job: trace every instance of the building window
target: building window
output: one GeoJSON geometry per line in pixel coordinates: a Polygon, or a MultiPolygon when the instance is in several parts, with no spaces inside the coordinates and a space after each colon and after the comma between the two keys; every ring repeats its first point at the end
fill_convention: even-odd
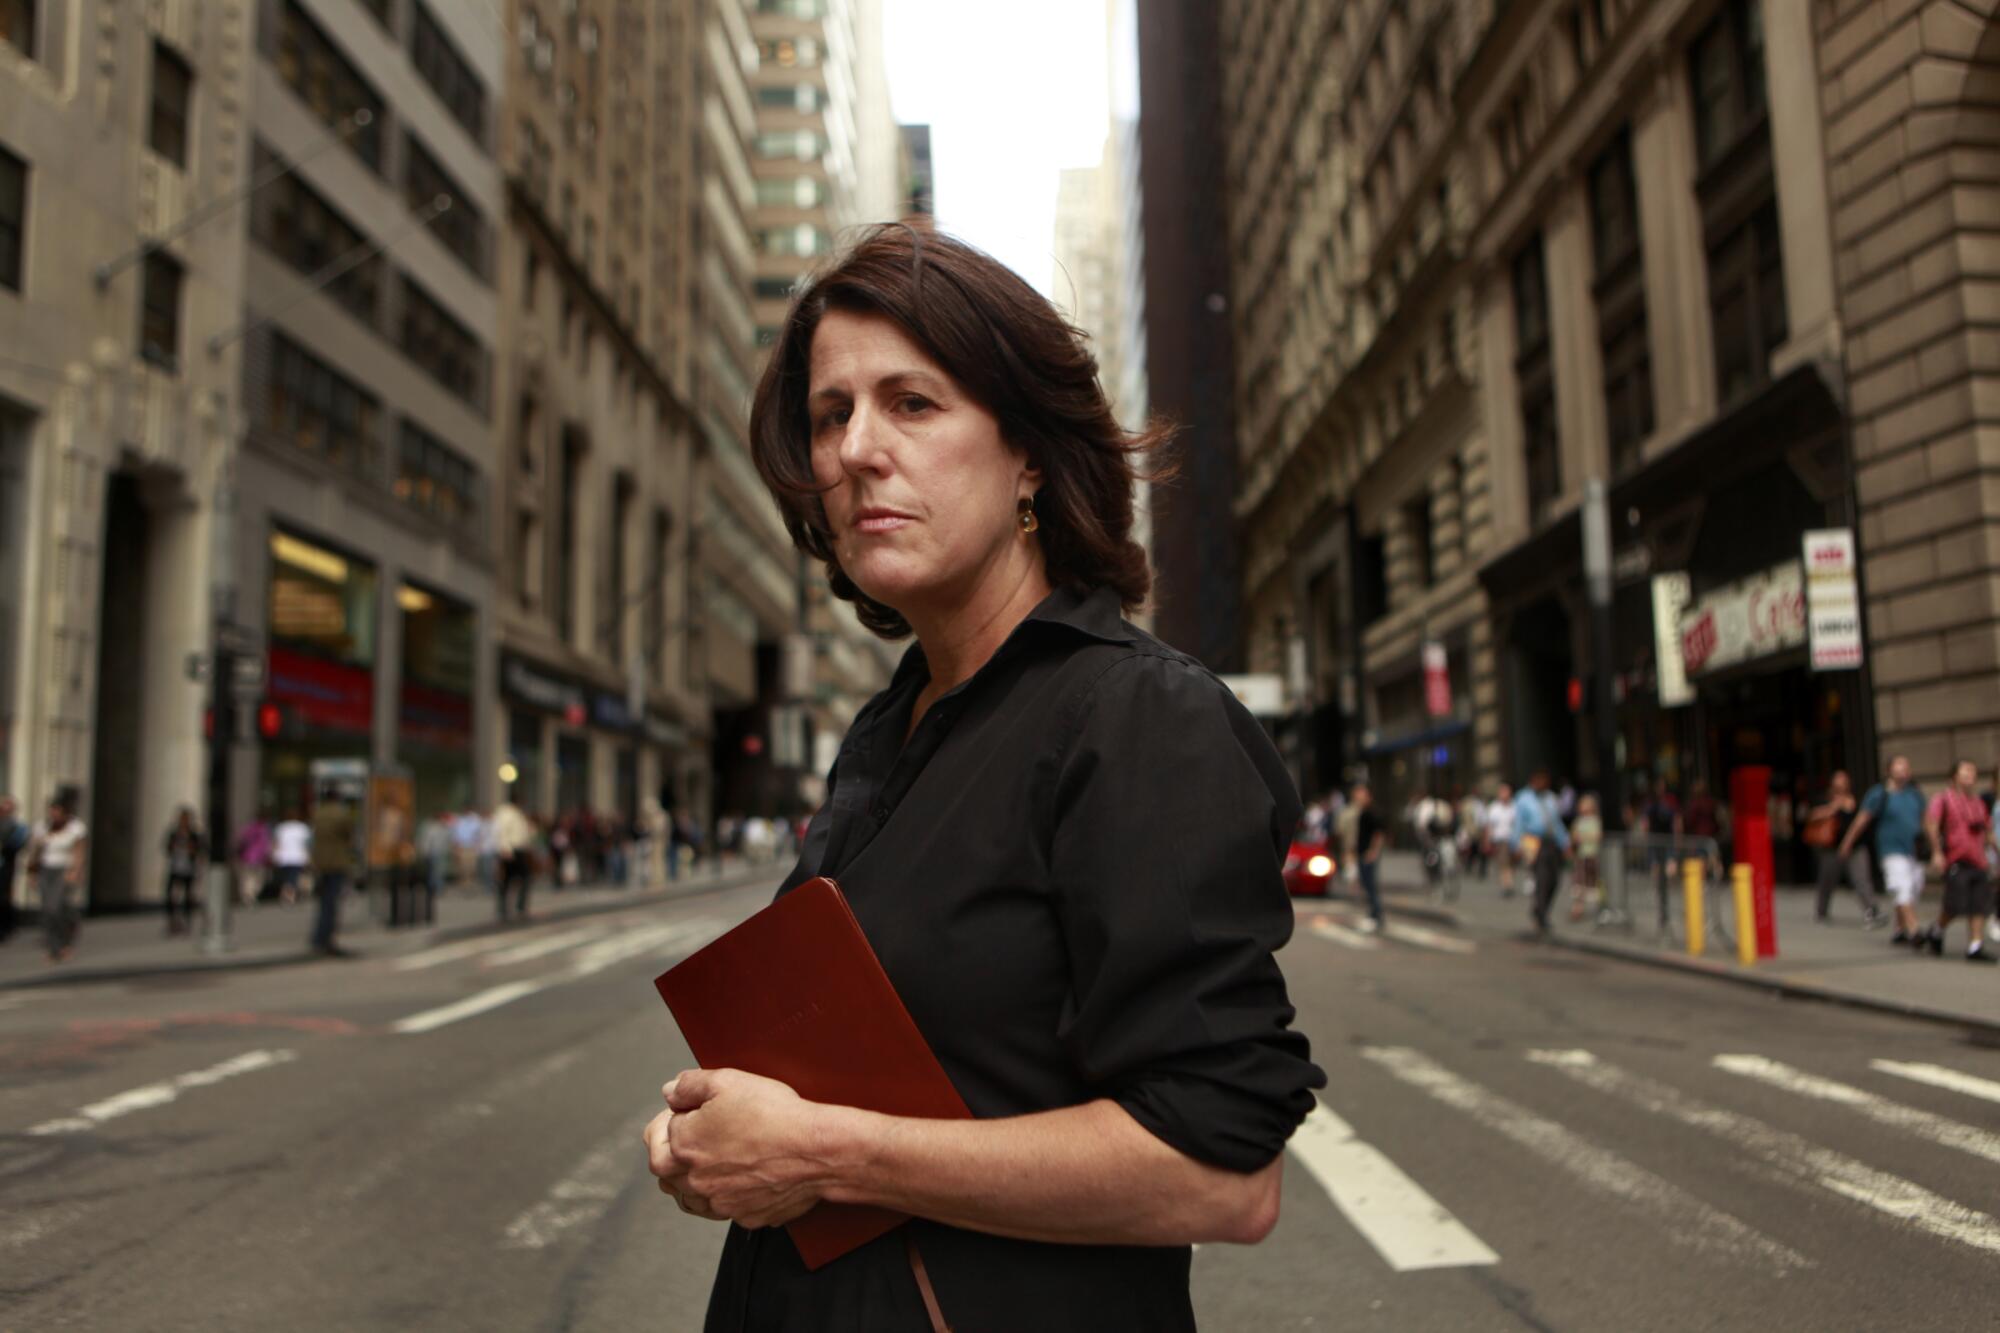
{"type": "Polygon", "coordinates": [[[539,573],[540,569],[539,526],[536,515],[529,509],[517,509],[512,535],[513,540],[509,555],[514,588],[521,606],[532,612],[540,603],[539,573]]]}
{"type": "Polygon", "coordinates": [[[812,82],[759,87],[755,98],[759,105],[768,108],[807,114],[818,112],[828,106],[826,93],[812,82]]]}
{"type": "Polygon", "coordinates": [[[760,300],[791,300],[796,280],[789,278],[761,277],[755,278],[754,289],[756,298],[760,300]]]}
{"type": "Polygon", "coordinates": [[[179,363],[180,312],[184,270],[178,262],[162,251],[154,250],[147,253],[143,267],[139,351],[143,359],[165,370],[176,371],[179,363]]]}
{"type": "Polygon", "coordinates": [[[517,415],[517,444],[519,469],[524,475],[533,476],[538,472],[541,449],[539,414],[539,404],[532,392],[524,391],[520,397],[517,415]]]}
{"type": "Polygon", "coordinates": [[[762,132],[757,135],[754,142],[754,152],[761,159],[795,159],[801,161],[812,161],[823,155],[829,148],[827,140],[815,131],[807,129],[762,132]]]}
{"type": "Polygon", "coordinates": [[[380,172],[384,105],[382,98],[294,0],[285,0],[277,36],[276,63],[281,77],[310,106],[318,118],[329,127],[340,128],[358,112],[367,111],[372,118],[366,126],[354,129],[346,138],[351,149],[372,169],[380,172]]]}
{"type": "MultiPolygon", "coordinates": [[[[255,240],[301,274],[312,276],[338,261],[349,258],[369,244],[363,234],[306,184],[296,171],[279,176],[251,199],[251,233],[255,240]]],[[[377,322],[383,263],[378,255],[370,255],[333,278],[323,290],[359,319],[373,328],[377,322]]],[[[279,159],[260,143],[255,154],[259,176],[271,170],[279,159]]]]}
{"type": "Polygon", "coordinates": [[[621,471],[614,476],[611,501],[611,521],[608,539],[609,596],[606,614],[610,652],[613,660],[622,666],[625,662],[627,641],[625,629],[630,577],[626,555],[628,534],[636,487],[630,474],[621,471]]]}
{"type": "Polygon", "coordinates": [[[1403,523],[1408,553],[1410,583],[1419,591],[1429,589],[1435,581],[1435,562],[1433,520],[1430,494],[1426,491],[1408,500],[1403,507],[1403,523]]]}
{"type": "Polygon", "coordinates": [[[186,168],[193,75],[188,63],[157,39],[153,44],[152,95],[148,142],[152,150],[178,167],[186,168]]]}
{"type": "Polygon", "coordinates": [[[412,34],[412,61],[421,77],[429,84],[451,114],[482,148],[486,141],[486,91],[484,85],[447,35],[421,2],[415,6],[412,34]]]}
{"type": "Polygon", "coordinates": [[[284,337],[275,333],[271,338],[263,422],[266,430],[303,450],[361,476],[373,474],[374,422],[380,406],[374,397],[284,337]]]}
{"type": "Polygon", "coordinates": [[[12,45],[20,54],[32,60],[37,58],[37,12],[39,0],[0,0],[0,40],[12,45]]]}
{"type": "Polygon", "coordinates": [[[0,147],[0,284],[17,292],[23,290],[23,260],[28,188],[26,163],[0,147]]]}
{"type": "Polygon", "coordinates": [[[406,202],[414,212],[430,208],[440,195],[450,198],[450,208],[431,217],[427,225],[444,246],[473,273],[482,279],[487,277],[488,232],[484,217],[466,194],[414,135],[406,135],[406,202]]]}
{"type": "Polygon", "coordinates": [[[575,621],[577,569],[577,545],[581,483],[585,451],[584,437],[574,426],[565,426],[563,433],[555,560],[549,604],[557,633],[566,641],[575,644],[577,638],[575,621]]]}
{"type": "Polygon", "coordinates": [[[454,531],[468,531],[476,526],[479,513],[480,479],[475,468],[464,456],[407,418],[401,422],[397,475],[393,490],[399,499],[454,531]]]}
{"type": "Polygon", "coordinates": [[[1546,281],[1544,238],[1539,231],[1517,254],[1511,267],[1516,327],[1516,373],[1521,400],[1524,462],[1526,467],[1528,508],[1531,525],[1538,526],[1546,520],[1562,492],[1560,445],[1556,413],[1552,350],[1546,281]]]}
{"type": "Polygon", "coordinates": [[[800,223],[789,226],[761,229],[758,233],[758,247],[768,256],[809,258],[827,253],[832,249],[832,237],[826,230],[811,223],[800,223]]]}
{"type": "Polygon", "coordinates": [[[642,652],[654,675],[658,675],[664,647],[666,624],[666,590],[669,585],[668,569],[670,558],[671,518],[665,509],[655,509],[652,519],[647,573],[653,582],[644,604],[642,652]]]}
{"type": "Polygon", "coordinates": [[[787,37],[762,41],[758,43],[760,65],[787,68],[807,68],[817,66],[821,58],[820,44],[812,37],[787,37]]]}
{"type": "Polygon", "coordinates": [[[757,12],[790,18],[808,20],[822,19],[827,15],[826,0],[757,0],[757,12]]]}
{"type": "Polygon", "coordinates": [[[1709,288],[1719,396],[1726,404],[1768,383],[1771,353],[1789,336],[1766,94],[1760,5],[1754,0],[1734,0],[1695,39],[1689,55],[1699,169],[1697,184],[1709,273],[1709,288]]]}
{"type": "Polygon", "coordinates": [[[273,530],[269,538],[270,578],[269,634],[275,643],[304,650],[326,660],[361,667],[371,666],[375,658],[377,573],[374,566],[282,530],[273,530]]]}
{"type": "Polygon", "coordinates": [[[1655,427],[1649,337],[1633,158],[1629,130],[1622,130],[1590,168],[1590,199],[1595,267],[1593,290],[1597,313],[1611,466],[1614,474],[1626,473],[1640,461],[1640,447],[1655,427]]]}
{"type": "Polygon", "coordinates": [[[760,178],[756,184],[756,200],[758,205],[764,207],[809,209],[823,206],[828,200],[828,190],[825,182],[811,176],[760,178]]]}
{"type": "Polygon", "coordinates": [[[411,360],[431,374],[443,386],[477,410],[485,411],[485,351],[479,341],[408,275],[402,275],[400,347],[411,360]]]}

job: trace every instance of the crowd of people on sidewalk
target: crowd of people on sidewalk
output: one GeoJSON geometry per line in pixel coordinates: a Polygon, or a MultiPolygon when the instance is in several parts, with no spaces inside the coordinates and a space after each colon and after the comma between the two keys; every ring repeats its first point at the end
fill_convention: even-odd
{"type": "MultiPolygon", "coordinates": [[[[1802,782],[1774,795],[1768,814],[1781,877],[1792,869],[1788,855],[1793,845],[1814,855],[1815,920],[1829,924],[1833,894],[1844,882],[1855,891],[1868,929],[1888,925],[1875,886],[1880,883],[1894,905],[1892,942],[1942,957],[1950,928],[1961,920],[1966,926],[1965,958],[1978,964],[2000,960],[2000,921],[1995,921],[1996,884],[2000,882],[2000,776],[1982,792],[1975,763],[1959,761],[1948,788],[1927,799],[1912,781],[1909,759],[1893,756],[1885,779],[1857,799],[1846,771],[1833,772],[1824,791],[1810,795],[1802,782]],[[1934,876],[1942,888],[1938,915],[1926,924],[1917,904],[1934,876]]],[[[1336,847],[1343,876],[1358,889],[1368,910],[1367,929],[1380,929],[1384,917],[1379,881],[1381,856],[1394,843],[1420,852],[1427,884],[1445,902],[1457,897],[1465,874],[1494,879],[1503,899],[1525,888],[1535,931],[1546,935],[1565,872],[1570,883],[1570,921],[1603,909],[1605,824],[1598,796],[1538,770],[1519,789],[1502,781],[1491,793],[1418,791],[1410,794],[1397,827],[1378,807],[1367,781],[1329,793],[1307,806],[1300,837],[1336,847]]],[[[1734,831],[1730,811],[1698,777],[1679,795],[1660,777],[1634,796],[1621,810],[1631,846],[1658,889],[1673,884],[1685,860],[1703,862],[1705,875],[1721,876],[1734,831]]]]}
{"type": "MultiPolygon", "coordinates": [[[[360,806],[347,791],[330,784],[298,807],[261,813],[235,831],[229,868],[236,906],[298,903],[310,894],[316,906],[308,943],[324,956],[346,955],[338,941],[341,901],[350,888],[384,887],[391,926],[434,922],[438,895],[455,885],[493,895],[500,920],[527,920],[531,887],[538,881],[558,890],[587,885],[648,888],[738,861],[758,866],[796,855],[805,821],[725,812],[706,830],[691,816],[649,800],[635,818],[581,808],[550,817],[527,814],[509,798],[490,811],[473,808],[427,814],[409,831],[397,825],[386,841],[396,849],[389,864],[371,863],[360,806]]],[[[51,798],[44,820],[29,822],[11,797],[0,793],[0,943],[17,930],[16,875],[24,872],[50,962],[66,962],[75,952],[86,895],[88,837],[76,788],[64,787],[51,798]]],[[[210,859],[210,837],[192,806],[178,809],[163,836],[165,933],[186,934],[207,917],[203,881],[210,859]]]]}

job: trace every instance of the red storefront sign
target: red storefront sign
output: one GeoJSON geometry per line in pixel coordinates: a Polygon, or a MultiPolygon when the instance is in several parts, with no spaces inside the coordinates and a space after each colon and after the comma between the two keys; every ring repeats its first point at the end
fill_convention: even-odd
{"type": "Polygon", "coordinates": [[[1427,714],[1433,718],[1448,717],[1452,712],[1452,701],[1447,652],[1443,644],[1429,643],[1423,646],[1422,653],[1426,707],[1427,714]]]}
{"type": "Polygon", "coordinates": [[[270,648],[266,696],[313,729],[369,735],[373,727],[373,678],[369,669],[324,660],[275,645],[270,648]]]}
{"type": "Polygon", "coordinates": [[[472,703],[467,695],[406,682],[400,691],[399,730],[402,741],[440,749],[470,751],[472,742],[472,703]]]}

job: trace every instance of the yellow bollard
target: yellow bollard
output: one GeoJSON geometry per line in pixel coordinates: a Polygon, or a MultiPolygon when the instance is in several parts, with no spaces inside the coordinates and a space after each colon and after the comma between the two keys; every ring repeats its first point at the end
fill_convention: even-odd
{"type": "Polygon", "coordinates": [[[1757,957],[1756,926],[1752,867],[1746,863],[1736,863],[1732,868],[1732,876],[1737,928],[1737,946],[1739,961],[1746,966],[1754,965],[1757,957]]]}
{"type": "Polygon", "coordinates": [[[1693,856],[1682,859],[1685,905],[1687,950],[1690,956],[1700,956],[1705,952],[1704,883],[1705,866],[1701,857],[1693,856]]]}

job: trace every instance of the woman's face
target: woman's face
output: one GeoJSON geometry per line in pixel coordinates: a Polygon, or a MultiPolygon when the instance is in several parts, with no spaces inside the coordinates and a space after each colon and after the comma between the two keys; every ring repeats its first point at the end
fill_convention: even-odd
{"type": "Polygon", "coordinates": [[[828,488],[822,500],[841,568],[868,597],[904,613],[967,602],[982,576],[1001,570],[1009,560],[1039,560],[1038,550],[1019,531],[1018,502],[1034,494],[1041,478],[1022,452],[1005,443],[995,416],[961,389],[894,321],[884,316],[833,310],[822,316],[812,341],[808,405],[815,479],[828,488]]]}

